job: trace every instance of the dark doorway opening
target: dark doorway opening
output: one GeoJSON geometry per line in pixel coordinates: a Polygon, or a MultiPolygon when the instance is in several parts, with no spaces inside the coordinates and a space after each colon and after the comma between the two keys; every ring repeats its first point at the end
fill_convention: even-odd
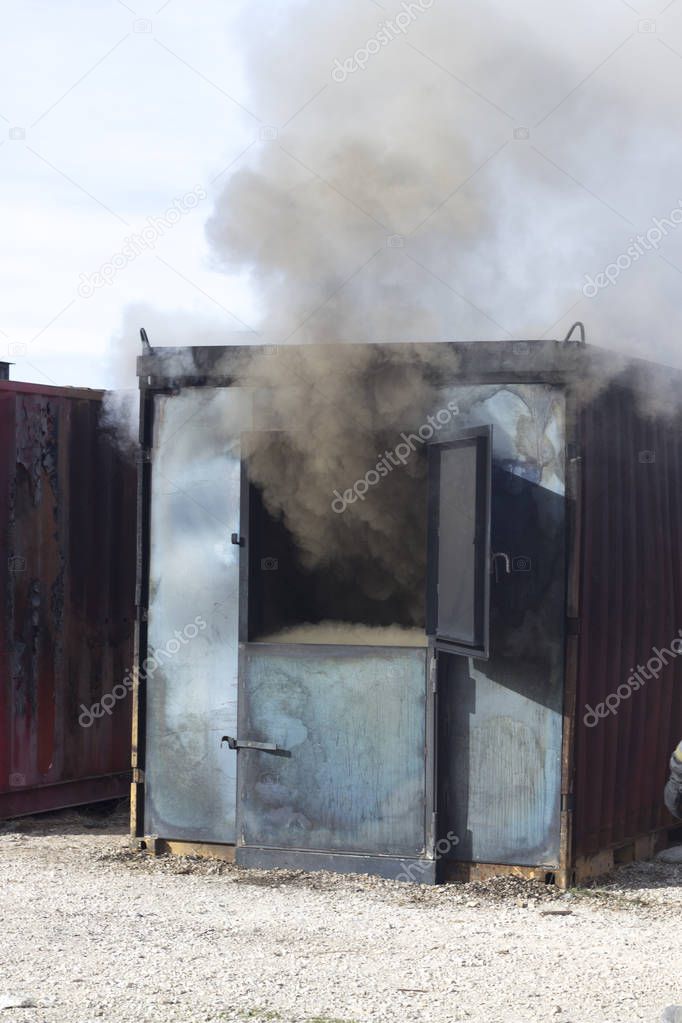
{"type": "MultiPolygon", "coordinates": [[[[244,484],[248,505],[248,641],[259,642],[358,643],[362,645],[426,646],[425,621],[427,487],[425,451],[415,450],[409,464],[398,468],[340,514],[332,509],[333,486],[322,501],[318,493],[308,495],[315,514],[306,507],[306,521],[316,536],[301,533],[294,510],[307,497],[299,492],[290,505],[272,500],[267,487],[249,479],[248,461],[244,468],[244,484]],[[325,547],[320,552],[320,537],[324,537],[325,547]]],[[[289,460],[292,479],[305,481],[305,472],[296,473],[296,447],[284,433],[268,435],[273,457],[289,460]]],[[[381,450],[382,438],[376,438],[377,450],[381,450]]]]}

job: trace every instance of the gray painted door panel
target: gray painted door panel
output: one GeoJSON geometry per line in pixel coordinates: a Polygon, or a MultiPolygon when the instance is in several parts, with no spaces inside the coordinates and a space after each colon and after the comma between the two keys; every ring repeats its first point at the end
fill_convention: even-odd
{"type": "Polygon", "coordinates": [[[239,738],[275,743],[290,751],[290,758],[242,748],[239,753],[239,782],[240,842],[249,845],[322,851],[416,857],[424,850],[426,649],[310,647],[279,647],[252,645],[243,651],[239,738]]]}
{"type": "Polygon", "coordinates": [[[177,396],[158,395],[155,400],[155,429],[152,469],[152,510],[149,627],[149,651],[156,650],[159,665],[149,677],[147,689],[147,735],[145,785],[145,829],[148,834],[190,841],[235,842],[236,754],[220,746],[221,736],[236,727],[238,648],[238,547],[230,544],[230,532],[239,530],[240,465],[237,439],[242,398],[236,391],[220,388],[187,389],[177,396]],[[203,623],[195,637],[189,625],[199,617],[203,623]]]}

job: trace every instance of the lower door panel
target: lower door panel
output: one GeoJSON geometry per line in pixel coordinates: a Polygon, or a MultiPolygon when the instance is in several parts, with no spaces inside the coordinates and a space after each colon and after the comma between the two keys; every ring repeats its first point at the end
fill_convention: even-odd
{"type": "Polygon", "coordinates": [[[424,853],[426,784],[425,753],[426,649],[303,646],[269,646],[254,644],[242,648],[238,740],[279,746],[278,754],[251,747],[238,748],[238,845],[279,851],[262,857],[263,865],[277,866],[293,863],[285,851],[415,858],[424,853]]]}

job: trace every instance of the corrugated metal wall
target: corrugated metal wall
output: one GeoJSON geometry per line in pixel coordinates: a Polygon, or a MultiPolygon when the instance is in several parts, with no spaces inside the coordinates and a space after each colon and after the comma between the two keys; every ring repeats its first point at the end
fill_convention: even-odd
{"type": "Polygon", "coordinates": [[[100,427],[101,393],[10,383],[0,383],[0,625],[0,666],[3,687],[0,699],[0,818],[126,794],[129,775],[131,696],[120,689],[112,709],[84,728],[78,717],[121,683],[132,665],[135,556],[135,471],[100,427]]]}
{"type": "Polygon", "coordinates": [[[655,656],[654,649],[668,647],[682,626],[682,435],[680,418],[642,415],[628,390],[614,384],[582,411],[580,418],[580,446],[582,457],[582,539],[579,654],[577,691],[574,834],[576,856],[590,855],[671,823],[662,798],[670,752],[682,735],[682,656],[663,658],[669,662],[659,675],[626,696],[632,672],[655,656]],[[615,712],[595,722],[585,707],[595,708],[620,686],[621,702],[610,701],[615,712]]]}

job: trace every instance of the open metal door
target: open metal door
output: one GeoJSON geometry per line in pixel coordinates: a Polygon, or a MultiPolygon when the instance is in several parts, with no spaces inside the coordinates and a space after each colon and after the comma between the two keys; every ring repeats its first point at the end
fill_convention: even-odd
{"type": "Polygon", "coordinates": [[[429,449],[429,503],[427,591],[427,633],[437,650],[485,659],[489,657],[490,531],[492,444],[492,426],[465,431],[456,439],[447,443],[431,445],[429,449]]]}
{"type": "Polygon", "coordinates": [[[434,677],[434,730],[436,737],[436,831],[440,845],[449,840],[438,871],[442,878],[469,876],[457,871],[460,864],[479,863],[546,867],[551,873],[559,863],[562,708],[563,692],[562,650],[564,603],[564,496],[530,475],[525,453],[515,448],[517,434],[496,425],[494,441],[492,427],[482,427],[430,449],[429,569],[427,603],[429,640],[436,657],[434,677]]]}

